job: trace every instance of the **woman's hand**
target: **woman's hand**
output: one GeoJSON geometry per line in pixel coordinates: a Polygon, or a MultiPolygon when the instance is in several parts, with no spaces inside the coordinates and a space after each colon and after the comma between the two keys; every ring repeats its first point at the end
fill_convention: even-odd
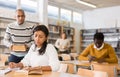
{"type": "Polygon", "coordinates": [[[9,64],[10,69],[11,68],[17,68],[17,63],[11,62],[9,64]]]}
{"type": "Polygon", "coordinates": [[[19,69],[23,68],[23,64],[22,63],[18,63],[10,62],[9,65],[10,68],[21,68],[19,69]]]}
{"type": "Polygon", "coordinates": [[[40,66],[36,67],[27,67],[26,70],[31,71],[38,70],[42,70],[40,66]]]}
{"type": "Polygon", "coordinates": [[[28,67],[27,71],[28,69],[28,73],[29,75],[36,74],[42,74],[42,70],[40,66],[36,67],[28,67]]]}

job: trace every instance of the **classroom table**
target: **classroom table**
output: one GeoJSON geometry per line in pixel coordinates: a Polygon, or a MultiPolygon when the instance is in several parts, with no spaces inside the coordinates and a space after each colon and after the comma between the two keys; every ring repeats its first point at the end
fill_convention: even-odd
{"type": "Polygon", "coordinates": [[[70,61],[61,61],[61,63],[65,63],[69,64],[69,63],[80,66],[90,66],[92,64],[88,62],[90,61],[82,61],[76,60],[72,60],[70,61]]]}
{"type": "MultiPolygon", "coordinates": [[[[74,67],[74,73],[78,72],[77,71],[77,68],[81,67],[85,68],[89,68],[91,65],[92,64],[88,62],[90,61],[82,61],[76,60],[73,60],[69,61],[61,61],[61,63],[72,64],[74,65],[73,69],[74,67]]],[[[112,65],[116,66],[118,72],[119,70],[120,72],[120,64],[109,64],[107,65],[112,65]]]]}
{"type": "Polygon", "coordinates": [[[65,73],[59,72],[53,72],[49,71],[47,72],[43,72],[43,74],[41,75],[29,75],[24,73],[20,73],[13,71],[1,77],[85,77],[83,76],[82,76],[74,74],[65,73]]]}
{"type": "Polygon", "coordinates": [[[68,61],[61,61],[61,63],[65,64],[63,63],[68,64],[68,72],[71,73],[77,73],[77,68],[81,67],[85,68],[89,68],[91,64],[87,61],[83,61],[75,60],[72,60],[68,61]]]}

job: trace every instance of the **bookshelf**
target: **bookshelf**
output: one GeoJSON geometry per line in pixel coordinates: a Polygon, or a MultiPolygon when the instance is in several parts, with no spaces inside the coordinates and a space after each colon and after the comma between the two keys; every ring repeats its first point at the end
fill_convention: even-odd
{"type": "Polygon", "coordinates": [[[111,45],[115,50],[117,54],[120,54],[120,49],[119,51],[120,45],[119,46],[120,34],[120,29],[118,28],[103,28],[99,29],[86,29],[80,30],[80,48],[81,52],[91,43],[93,42],[93,35],[97,32],[102,32],[104,35],[104,42],[105,42],[111,45]]]}
{"type": "Polygon", "coordinates": [[[104,37],[104,41],[111,45],[114,49],[115,48],[116,53],[117,52],[118,44],[118,40],[119,40],[118,36],[119,34],[118,29],[114,28],[111,28],[107,29],[98,29],[98,32],[102,32],[103,33],[105,38],[104,37]]]}
{"type": "Polygon", "coordinates": [[[55,25],[49,24],[48,29],[49,27],[49,34],[50,32],[48,42],[53,44],[54,45],[56,41],[60,36],[61,31],[61,27],[57,25],[55,25]]]}
{"type": "Polygon", "coordinates": [[[16,20],[13,19],[3,18],[1,16],[0,21],[0,52],[3,53],[4,52],[5,53],[9,53],[9,49],[5,46],[3,44],[3,40],[5,33],[7,25],[8,24],[16,20]]]}

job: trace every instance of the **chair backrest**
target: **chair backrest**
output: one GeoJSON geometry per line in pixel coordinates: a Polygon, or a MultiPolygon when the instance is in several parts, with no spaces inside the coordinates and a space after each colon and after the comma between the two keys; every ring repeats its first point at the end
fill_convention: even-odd
{"type": "Polygon", "coordinates": [[[117,77],[117,71],[115,66],[114,65],[106,64],[93,63],[92,62],[91,68],[92,70],[99,71],[107,72],[108,73],[108,77],[117,77]]]}
{"type": "Polygon", "coordinates": [[[67,64],[62,64],[61,62],[59,70],[56,72],[67,72],[68,66],[67,64]]]}
{"type": "Polygon", "coordinates": [[[70,53],[71,57],[75,58],[73,59],[76,60],[79,55],[76,53],[70,53]]]}
{"type": "Polygon", "coordinates": [[[93,71],[94,75],[94,77],[108,77],[108,73],[107,72],[99,71],[93,71]]]}
{"type": "Polygon", "coordinates": [[[68,68],[67,73],[71,73],[71,74],[75,73],[75,71],[74,64],[70,63],[66,64],[68,65],[68,68]]]}
{"type": "Polygon", "coordinates": [[[108,76],[107,72],[97,71],[90,70],[81,68],[79,68],[77,74],[82,76],[89,77],[108,77],[108,76]]]}
{"type": "Polygon", "coordinates": [[[8,55],[4,54],[0,54],[0,66],[5,66],[5,62],[8,61],[8,55]]]}
{"type": "Polygon", "coordinates": [[[0,54],[0,57],[1,61],[5,62],[6,61],[8,60],[8,55],[4,54],[0,54]]]}
{"type": "Polygon", "coordinates": [[[71,56],[68,54],[61,54],[61,56],[64,61],[71,60],[71,56]]]}
{"type": "Polygon", "coordinates": [[[80,68],[79,67],[77,74],[83,76],[90,77],[94,77],[93,72],[94,71],[86,69],[80,68]]]}

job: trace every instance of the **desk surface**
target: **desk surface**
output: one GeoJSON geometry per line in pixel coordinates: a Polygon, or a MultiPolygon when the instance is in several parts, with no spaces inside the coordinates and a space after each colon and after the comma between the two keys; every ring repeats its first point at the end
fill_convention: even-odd
{"type": "Polygon", "coordinates": [[[20,73],[14,72],[13,71],[9,73],[4,76],[1,77],[83,77],[83,76],[72,74],[67,73],[53,72],[44,72],[43,75],[28,75],[24,73],[20,73]]]}
{"type": "MultiPolygon", "coordinates": [[[[90,61],[83,61],[75,60],[77,61],[72,60],[74,61],[61,61],[61,63],[64,63],[73,64],[77,66],[86,66],[88,67],[92,64],[88,62],[90,61]]],[[[120,72],[120,64],[108,64],[111,65],[115,65],[118,71],[119,70],[120,72]]]]}
{"type": "Polygon", "coordinates": [[[90,61],[84,61],[74,60],[76,61],[72,60],[74,61],[61,61],[61,63],[66,63],[70,64],[68,63],[80,66],[90,66],[92,64],[88,62],[90,61]]]}

